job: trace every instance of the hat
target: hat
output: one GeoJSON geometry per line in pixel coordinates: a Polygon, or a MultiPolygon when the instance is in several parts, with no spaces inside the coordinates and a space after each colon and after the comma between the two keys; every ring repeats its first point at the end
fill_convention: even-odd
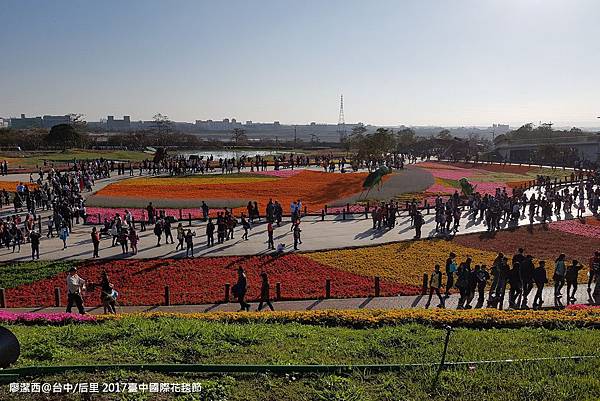
{"type": "Polygon", "coordinates": [[[73,266],[74,267],[72,267],[67,271],[70,272],[76,272],[77,270],[77,268],[73,266]]]}

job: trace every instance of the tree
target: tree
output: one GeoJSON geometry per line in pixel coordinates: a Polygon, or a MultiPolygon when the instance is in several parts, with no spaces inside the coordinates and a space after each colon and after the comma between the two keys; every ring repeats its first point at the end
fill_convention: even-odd
{"type": "Polygon", "coordinates": [[[444,129],[440,131],[437,136],[438,139],[448,140],[452,139],[452,135],[451,135],[449,130],[448,129],[444,129]]]}
{"type": "Polygon", "coordinates": [[[62,148],[63,150],[69,148],[77,147],[82,145],[84,141],[84,136],[71,125],[67,124],[60,124],[52,127],[46,137],[46,141],[50,146],[54,146],[62,148]]]}
{"type": "Polygon", "coordinates": [[[84,118],[86,117],[83,114],[79,113],[71,113],[67,116],[69,116],[71,121],[71,125],[76,129],[80,130],[86,127],[87,123],[84,118]]]}
{"type": "Polygon", "coordinates": [[[537,152],[539,156],[540,161],[552,164],[560,161],[560,149],[556,146],[552,144],[539,144],[538,147],[537,152]]]}
{"type": "Polygon", "coordinates": [[[153,116],[154,121],[153,126],[154,131],[159,135],[169,134],[172,130],[172,121],[165,115],[160,114],[162,113],[158,113],[153,116]]]}
{"type": "Polygon", "coordinates": [[[410,128],[406,128],[397,132],[397,151],[403,151],[407,150],[413,146],[416,142],[416,135],[414,131],[410,128]]]}
{"type": "Polygon", "coordinates": [[[234,128],[232,132],[232,140],[235,144],[236,147],[240,145],[244,145],[248,142],[248,138],[244,129],[238,128],[234,128]]]}

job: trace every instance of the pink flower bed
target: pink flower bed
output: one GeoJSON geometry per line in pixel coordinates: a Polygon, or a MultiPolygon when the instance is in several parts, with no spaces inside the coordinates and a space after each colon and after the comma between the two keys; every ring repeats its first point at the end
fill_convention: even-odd
{"type": "Polygon", "coordinates": [[[600,238],[600,226],[581,223],[579,220],[566,220],[562,221],[554,222],[550,224],[550,228],[560,231],[572,234],[579,235],[591,238],[600,238]]]}
{"type": "MultiPolygon", "coordinates": [[[[349,210],[352,213],[364,213],[365,209],[365,206],[357,204],[352,204],[354,205],[350,205],[349,210]]],[[[328,207],[327,211],[329,214],[333,213],[337,213],[341,214],[347,208],[344,206],[337,206],[335,207],[328,207]]],[[[370,210],[372,210],[372,207],[378,203],[376,203],[370,205],[370,210]]]]}
{"type": "Polygon", "coordinates": [[[275,177],[282,178],[287,178],[295,175],[301,172],[303,170],[297,169],[294,170],[290,169],[284,169],[282,170],[258,171],[259,172],[250,172],[250,174],[262,175],[275,177]]]}
{"type": "Polygon", "coordinates": [[[436,183],[435,183],[426,190],[427,193],[440,194],[440,195],[447,194],[453,194],[456,189],[455,188],[436,183]]]}
{"type": "Polygon", "coordinates": [[[479,182],[471,181],[470,183],[475,187],[475,191],[480,193],[483,195],[487,194],[492,195],[496,195],[496,189],[499,188],[501,189],[506,187],[506,191],[510,197],[512,195],[513,189],[502,182],[479,182]]]}
{"type": "MultiPolygon", "coordinates": [[[[87,222],[93,224],[97,223],[99,224],[103,222],[105,218],[110,220],[113,219],[117,212],[118,213],[124,218],[126,210],[130,211],[133,217],[136,221],[145,220],[148,218],[146,209],[122,208],[112,208],[88,207],[86,209],[88,216],[87,222]],[[98,215],[100,215],[100,221],[98,221],[98,215]]],[[[202,218],[202,209],[181,209],[182,213],[183,219],[187,219],[190,212],[193,219],[202,218]]],[[[159,207],[158,211],[164,210],[167,216],[172,216],[179,220],[179,209],[160,209],[159,207]]]]}
{"type": "Polygon", "coordinates": [[[91,322],[96,321],[95,316],[89,315],[82,315],[70,313],[15,313],[3,311],[0,311],[0,322],[5,323],[37,324],[52,324],[56,325],[60,324],[84,322],[91,322]]]}
{"type": "Polygon", "coordinates": [[[431,169],[429,170],[434,177],[439,178],[453,180],[459,180],[462,178],[467,178],[473,176],[474,170],[458,169],[431,169]]]}
{"type": "Polygon", "coordinates": [[[573,304],[571,305],[567,305],[566,308],[568,310],[582,310],[595,309],[599,309],[600,307],[600,305],[595,305],[577,304],[573,304]]]}

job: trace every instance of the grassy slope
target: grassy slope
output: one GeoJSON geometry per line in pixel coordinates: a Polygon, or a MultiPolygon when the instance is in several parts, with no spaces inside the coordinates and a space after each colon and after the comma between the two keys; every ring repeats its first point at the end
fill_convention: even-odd
{"type": "MultiPolygon", "coordinates": [[[[157,362],[190,363],[264,363],[268,364],[329,363],[393,363],[438,361],[443,343],[444,331],[416,324],[367,330],[332,327],[328,328],[295,324],[229,324],[167,319],[127,318],[98,325],[74,325],[61,327],[10,325],[21,342],[23,352],[18,366],[38,365],[157,362]]],[[[368,375],[359,372],[345,376],[320,375],[276,376],[265,374],[229,377],[176,375],[169,377],[151,373],[109,372],[93,375],[94,381],[203,381],[220,387],[227,397],[191,398],[186,399],[313,400],[361,400],[424,399],[430,396],[442,399],[496,399],[501,397],[507,400],[534,399],[539,400],[600,399],[600,377],[595,373],[600,367],[600,361],[591,360],[580,363],[568,362],[550,362],[533,365],[479,366],[473,372],[466,368],[451,369],[443,373],[436,390],[430,390],[436,369],[426,368],[402,372],[368,375]]],[[[600,355],[600,350],[595,346],[600,338],[600,331],[585,329],[557,330],[533,329],[505,329],[479,330],[459,329],[453,333],[448,351],[448,361],[569,355],[600,355]]],[[[57,378],[61,381],[90,381],[89,375],[71,373],[57,378]]]]}

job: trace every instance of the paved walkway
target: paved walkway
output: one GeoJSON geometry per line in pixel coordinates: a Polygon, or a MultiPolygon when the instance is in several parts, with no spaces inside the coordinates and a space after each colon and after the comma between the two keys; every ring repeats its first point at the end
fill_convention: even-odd
{"type": "MultiPolygon", "coordinates": [[[[428,300],[428,295],[412,296],[372,297],[335,299],[318,299],[272,302],[276,311],[299,311],[332,309],[339,310],[362,309],[391,309],[424,308],[428,300]]],[[[118,313],[161,312],[184,313],[196,313],[234,311],[239,311],[239,304],[234,302],[228,303],[193,305],[151,306],[124,306],[118,307],[118,313]]],[[[65,312],[65,306],[60,307],[14,308],[0,309],[0,311],[40,313],[50,313],[65,312]]],[[[577,303],[592,303],[585,284],[580,284],[576,293],[577,303]]],[[[554,303],[553,287],[545,287],[543,295],[544,302],[543,307],[550,307],[561,306],[554,303]]],[[[452,294],[445,302],[446,308],[453,309],[457,307],[459,298],[458,294],[452,294]]],[[[103,307],[91,307],[85,309],[89,314],[103,314],[103,307]]],[[[439,302],[435,294],[431,301],[430,308],[435,308],[439,302]]],[[[529,306],[531,307],[535,291],[535,287],[529,296],[529,306]]],[[[503,306],[508,309],[508,287],[503,306]]],[[[257,302],[251,302],[251,311],[255,311],[258,306],[257,302]]],[[[562,302],[566,304],[566,286],[561,293],[563,293],[562,302]]],[[[476,305],[478,297],[476,296],[472,302],[472,306],[476,305]]],[[[486,289],[484,307],[487,302],[488,293],[486,289]]]]}

